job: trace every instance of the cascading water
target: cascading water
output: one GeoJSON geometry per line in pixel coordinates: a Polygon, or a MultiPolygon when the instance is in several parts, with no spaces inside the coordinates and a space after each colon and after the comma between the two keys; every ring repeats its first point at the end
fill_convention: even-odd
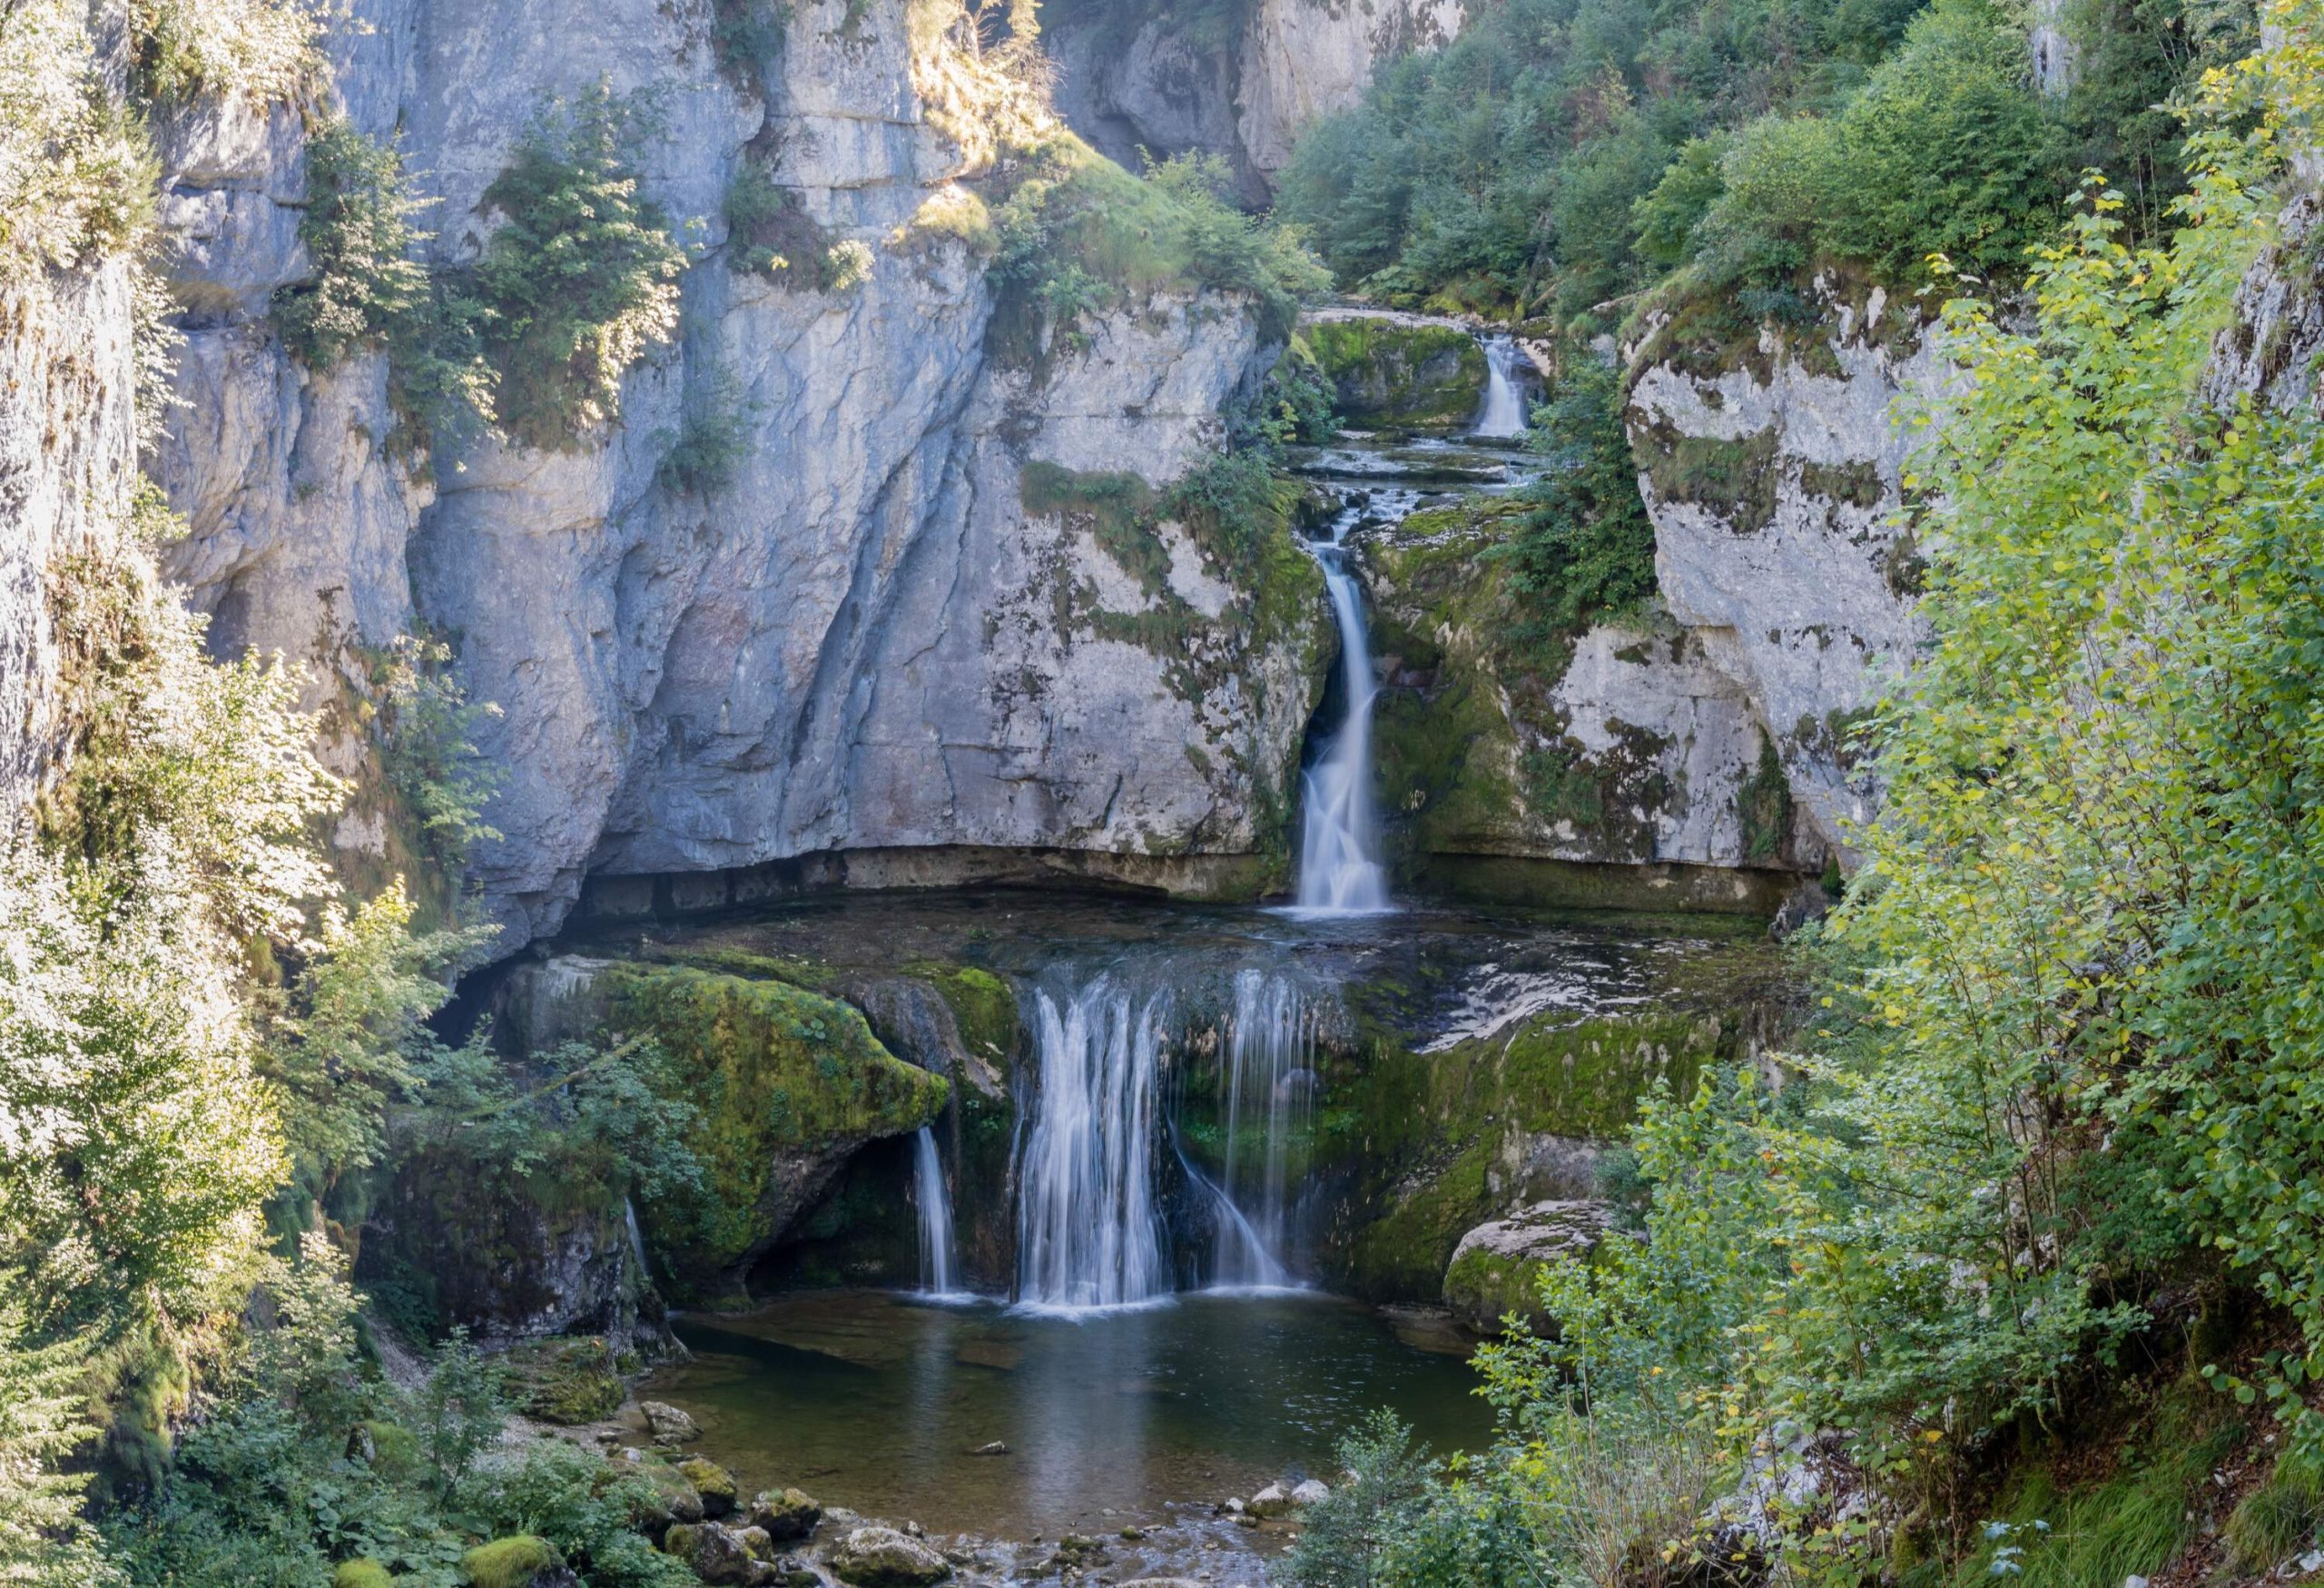
{"type": "Polygon", "coordinates": [[[1378,824],[1373,795],[1372,725],[1378,688],[1370,655],[1361,589],[1344,538],[1362,516],[1361,508],[1350,508],[1335,519],[1329,542],[1311,546],[1323,569],[1340,635],[1346,715],[1335,736],[1303,779],[1304,830],[1295,906],[1302,912],[1323,914],[1377,913],[1390,909],[1385,872],[1377,855],[1378,824]]]}
{"type": "Polygon", "coordinates": [[[952,1277],[954,1246],[952,1218],[941,1163],[931,1130],[924,1125],[916,1134],[914,1144],[914,1188],[919,1217],[921,1291],[931,1296],[947,1297],[954,1294],[952,1277]]]}
{"type": "Polygon", "coordinates": [[[1512,336],[1500,335],[1488,340],[1484,345],[1489,380],[1484,409],[1472,434],[1478,439],[1512,439],[1523,435],[1527,429],[1525,405],[1514,374],[1521,354],[1512,336]]]}
{"type": "Polygon", "coordinates": [[[1315,1086],[1315,1015],[1302,988],[1284,976],[1248,967],[1237,972],[1220,1078],[1225,1130],[1224,1167],[1217,1188],[1226,1214],[1221,1219],[1214,1269],[1216,1284],[1231,1287],[1281,1287],[1290,1282],[1293,1200],[1289,1156],[1306,1137],[1315,1086]]]}
{"type": "Polygon", "coordinates": [[[1041,1307],[1084,1309],[1134,1305],[1167,1294],[1171,1285],[1154,1178],[1158,1132],[1161,1054],[1168,994],[1138,992],[1109,974],[1101,974],[1061,995],[1041,989],[1033,997],[1039,1085],[1033,1122],[1024,1140],[1019,1179],[1019,1302],[1041,1307]]]}

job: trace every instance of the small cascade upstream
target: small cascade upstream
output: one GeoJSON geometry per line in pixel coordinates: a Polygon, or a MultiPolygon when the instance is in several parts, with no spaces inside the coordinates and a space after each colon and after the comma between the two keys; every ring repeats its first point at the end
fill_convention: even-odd
{"type": "Polygon", "coordinates": [[[1167,992],[1139,993],[1110,974],[1099,974],[1069,992],[1036,991],[1033,1014],[1040,1078],[1035,1116],[1023,1143],[1019,1184],[1019,1301],[1039,1308],[1084,1309],[1137,1305],[1168,1293],[1171,1285],[1154,1176],[1161,1128],[1160,1083],[1167,992]]]}
{"type": "Polygon", "coordinates": [[[1223,1218],[1213,1282],[1223,1287],[1279,1287],[1291,1283],[1292,1209],[1291,1155],[1306,1142],[1315,1089],[1315,1016],[1305,992],[1287,978],[1248,967],[1236,974],[1220,1079],[1226,1145],[1224,1168],[1217,1189],[1231,1219],[1223,1218]]]}
{"type": "Polygon", "coordinates": [[[914,1189],[919,1218],[921,1292],[940,1298],[956,1294],[953,1284],[954,1248],[953,1224],[949,1196],[934,1137],[930,1128],[922,1126],[914,1139],[914,1189]]]}
{"type": "Polygon", "coordinates": [[[1505,334],[1493,337],[1483,342],[1490,380],[1483,411],[1472,434],[1475,439],[1507,439],[1522,436],[1528,428],[1525,404],[1514,375],[1521,354],[1513,337],[1505,334]]]}
{"type": "Polygon", "coordinates": [[[1310,546],[1322,566],[1340,636],[1346,713],[1336,735],[1303,779],[1303,840],[1295,908],[1305,913],[1343,915],[1383,912],[1392,908],[1378,848],[1379,822],[1374,809],[1372,725],[1379,689],[1370,653],[1361,588],[1344,539],[1363,513],[1351,508],[1335,518],[1330,541],[1310,546]]]}

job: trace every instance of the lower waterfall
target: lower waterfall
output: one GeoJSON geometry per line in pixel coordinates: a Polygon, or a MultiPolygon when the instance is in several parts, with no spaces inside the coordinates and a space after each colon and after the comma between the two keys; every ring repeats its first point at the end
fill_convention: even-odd
{"type": "Polygon", "coordinates": [[[1031,1127],[1024,1139],[1019,1184],[1019,1301],[1039,1307],[1088,1308],[1135,1305],[1168,1293],[1171,1285],[1154,1178],[1161,1126],[1160,1083],[1167,992],[1137,992],[1110,974],[1100,974],[1068,992],[1036,991],[1033,1011],[1040,1085],[1031,1127]]]}
{"type": "Polygon", "coordinates": [[[1291,1153],[1303,1148],[1309,1124],[1315,1084],[1315,1016],[1305,991],[1289,979],[1250,967],[1236,973],[1220,1074],[1225,1138],[1224,1166],[1217,1188],[1224,1208],[1213,1282],[1228,1287],[1282,1287],[1291,1282],[1292,1203],[1291,1153]]]}
{"type": "Polygon", "coordinates": [[[941,1164],[931,1129],[923,1125],[914,1139],[914,1189],[919,1221],[921,1292],[937,1297],[953,1296],[954,1238],[952,1216],[941,1164]]]}

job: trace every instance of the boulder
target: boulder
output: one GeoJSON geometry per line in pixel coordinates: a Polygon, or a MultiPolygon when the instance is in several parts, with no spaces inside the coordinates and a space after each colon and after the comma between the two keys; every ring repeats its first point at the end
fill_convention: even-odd
{"type": "Polygon", "coordinates": [[[1252,1497],[1246,1508],[1249,1514],[1262,1518],[1271,1518],[1287,1514],[1293,1508],[1294,1499],[1280,1483],[1270,1483],[1252,1497]]]}
{"type": "Polygon", "coordinates": [[[1461,1321],[1481,1333],[1497,1333],[1502,1317],[1513,1311],[1540,1332],[1553,1322],[1541,1314],[1535,1285],[1543,1266],[1559,1256],[1587,1257],[1613,1224],[1610,1205],[1597,1200],[1547,1200],[1532,1204],[1503,1218],[1479,1225],[1463,1235],[1445,1272],[1443,1295],[1445,1304],[1461,1321]]]}
{"type": "Polygon", "coordinates": [[[718,1523],[674,1525],[667,1531],[663,1545],[664,1552],[684,1562],[704,1583],[746,1585],[761,1582],[766,1568],[754,1558],[741,1533],[718,1523]]]}
{"type": "Polygon", "coordinates": [[[495,1540],[468,1550],[462,1558],[462,1568],[474,1588],[565,1588],[576,1582],[554,1545],[537,1536],[520,1534],[495,1540]]]}
{"type": "Polygon", "coordinates": [[[832,1571],[844,1582],[859,1588],[921,1588],[944,1581],[951,1574],[951,1567],[936,1551],[896,1530],[879,1526],[860,1526],[850,1531],[826,1558],[832,1571]]]}
{"type": "Polygon", "coordinates": [[[1304,1508],[1322,1502],[1329,1497],[1330,1490],[1321,1481],[1310,1478],[1302,1482],[1293,1489],[1291,1496],[1294,1505],[1304,1508]]]}
{"type": "Polygon", "coordinates": [[[747,1513],[749,1523],[763,1529],[778,1544],[808,1538],[824,1514],[818,1502],[793,1486],[785,1489],[762,1491],[752,1502],[747,1513]]]}
{"type": "Polygon", "coordinates": [[[655,1444],[671,1445],[682,1444],[699,1437],[699,1427],[691,1416],[678,1408],[660,1401],[644,1401],[639,1406],[655,1444]]]}
{"type": "Polygon", "coordinates": [[[695,1456],[678,1462],[676,1471],[700,1494],[704,1516],[714,1519],[732,1514],[740,1503],[737,1482],[725,1468],[705,1458],[695,1456]]]}
{"type": "Polygon", "coordinates": [[[651,1536],[674,1524],[702,1522],[705,1515],[703,1499],[692,1484],[671,1464],[635,1448],[625,1449],[616,1459],[618,1471],[644,1479],[651,1492],[639,1499],[634,1509],[633,1524],[651,1536]]]}

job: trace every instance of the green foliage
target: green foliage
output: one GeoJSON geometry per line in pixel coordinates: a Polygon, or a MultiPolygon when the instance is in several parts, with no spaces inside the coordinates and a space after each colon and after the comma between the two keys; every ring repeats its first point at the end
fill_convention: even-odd
{"type": "Polygon", "coordinates": [[[369,681],[377,704],[374,729],[382,767],[391,786],[416,821],[432,858],[448,877],[458,878],[475,844],[501,837],[481,817],[500,785],[505,774],[481,754],[475,741],[484,724],[501,715],[497,704],[470,702],[452,672],[450,646],[438,639],[403,636],[372,660],[369,681]]]}
{"type": "Polygon", "coordinates": [[[85,8],[70,0],[25,0],[0,14],[0,279],[31,288],[45,271],[129,250],[151,225],[157,170],[147,137],[133,114],[103,87],[88,37],[85,8]]]}
{"type": "Polygon", "coordinates": [[[1003,309],[1027,343],[1038,343],[1046,330],[1074,339],[1083,317],[1126,303],[1141,306],[1154,292],[1207,289],[1244,295],[1253,303],[1265,338],[1287,338],[1301,302],[1324,291],[1329,280],[1295,235],[1279,226],[1246,215],[1225,198],[1232,177],[1216,156],[1184,156],[1149,166],[1142,179],[1126,173],[1068,133],[1021,154],[1022,169],[1006,202],[993,208],[994,272],[1010,301],[1003,309]]]}
{"type": "Polygon", "coordinates": [[[689,358],[682,425],[676,434],[664,436],[668,449],[657,469],[657,478],[669,490],[697,497],[711,497],[730,486],[750,452],[749,417],[752,409],[733,370],[710,352],[689,358]]]}
{"type": "Polygon", "coordinates": [[[263,102],[290,98],[313,81],[320,68],[314,43],[319,25],[317,10],[304,0],[131,0],[127,8],[136,84],[148,98],[163,101],[242,98],[263,102]]]}
{"type": "Polygon", "coordinates": [[[561,1567],[564,1563],[556,1550],[544,1540],[526,1534],[495,1540],[468,1551],[463,1559],[463,1568],[476,1588],[527,1588],[536,1574],[561,1567]]]}
{"type": "Polygon", "coordinates": [[[493,411],[493,372],[481,358],[475,330],[476,309],[447,284],[436,281],[414,254],[426,237],[411,222],[425,203],[415,196],[395,149],[368,137],[343,120],[332,120],[309,133],[308,194],[299,230],[313,270],[310,279],[278,289],[272,312],[288,350],[310,370],[328,372],[359,354],[385,350],[390,358],[391,399],[423,443],[435,428],[489,419],[493,411]]]}
{"type": "Polygon", "coordinates": [[[2280,1458],[2260,1484],[2240,1501],[2227,1521],[2225,1534],[2233,1563],[2241,1570],[2268,1570],[2313,1544],[2324,1524],[2324,1475],[2313,1455],[2294,1451],[2280,1458]]]}
{"type": "MultiPolygon", "coordinates": [[[[2154,108],[2190,88],[2202,65],[2248,45],[2249,29],[2181,0],[2088,0],[2069,18],[2082,75],[2071,94],[2045,102],[2029,85],[2024,23],[1981,0],[1837,0],[1653,9],[1628,0],[1511,0],[1479,10],[1452,44],[1386,65],[1358,107],[1322,121],[1304,135],[1281,182],[1280,214],[1305,230],[1342,284],[1397,304],[1553,314],[1565,322],[1610,329],[1638,295],[1688,264],[1754,294],[1787,290],[1814,264],[1840,262],[1897,281],[1919,280],[1925,254],[1944,251],[1964,268],[2020,271],[2024,246],[2046,233],[2083,165],[2121,161],[2152,222],[2164,219],[2174,118],[2154,108]]],[[[1743,303],[1751,316],[1787,302],[1743,303]]]]}
{"type": "Polygon", "coordinates": [[[544,449],[569,449],[619,417],[620,380],[639,357],[670,340],[678,323],[678,279],[686,261],[658,206],[640,197],[629,150],[652,129],[646,110],[599,85],[544,113],[518,145],[511,164],[484,192],[485,207],[503,216],[473,274],[474,295],[486,311],[481,332],[484,350],[497,373],[500,425],[523,444],[544,449]]]}
{"type": "Polygon", "coordinates": [[[1564,640],[1600,620],[1631,612],[1655,593],[1654,530],[1640,494],[1637,472],[1620,413],[1621,388],[1615,371],[1596,359],[1579,352],[1569,360],[1551,399],[1539,407],[1528,444],[1546,458],[1547,470],[1528,493],[1528,511],[1500,553],[1510,564],[1510,585],[1521,614],[1513,639],[1535,649],[1564,640]]]}

